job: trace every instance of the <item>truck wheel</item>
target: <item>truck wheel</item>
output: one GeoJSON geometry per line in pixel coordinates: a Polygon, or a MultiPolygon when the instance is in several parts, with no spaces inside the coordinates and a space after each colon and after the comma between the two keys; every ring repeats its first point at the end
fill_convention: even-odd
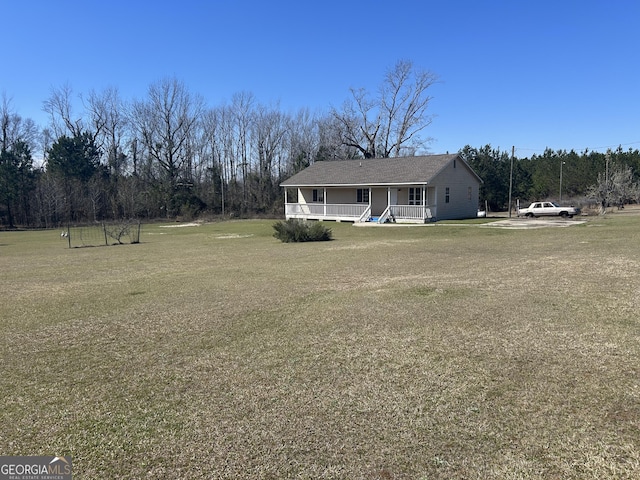
{"type": "Polygon", "coordinates": [[[533,213],[530,212],[526,214],[525,217],[529,218],[533,218],[534,217],[533,213]]]}
{"type": "Polygon", "coordinates": [[[571,217],[568,214],[568,212],[563,212],[565,211],[561,212],[560,211],[560,216],[564,219],[568,218],[566,217],[571,217]]]}

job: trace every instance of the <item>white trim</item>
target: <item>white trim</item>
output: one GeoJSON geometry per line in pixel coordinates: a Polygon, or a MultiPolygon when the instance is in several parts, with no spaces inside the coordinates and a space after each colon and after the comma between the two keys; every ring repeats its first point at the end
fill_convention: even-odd
{"type": "Polygon", "coordinates": [[[295,184],[280,185],[284,188],[325,188],[329,187],[334,188],[336,187],[343,188],[386,187],[399,186],[411,186],[409,185],[418,186],[431,186],[430,182],[419,182],[399,182],[377,183],[348,184],[295,184]]]}

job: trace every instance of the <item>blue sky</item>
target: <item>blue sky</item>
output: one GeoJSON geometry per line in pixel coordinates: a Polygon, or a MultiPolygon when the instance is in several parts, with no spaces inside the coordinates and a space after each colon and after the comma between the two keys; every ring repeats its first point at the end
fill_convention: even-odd
{"type": "Polygon", "coordinates": [[[141,1],[0,0],[3,44],[0,59],[0,92],[10,98],[12,109],[44,126],[46,119],[41,107],[52,89],[68,83],[77,94],[116,86],[125,100],[143,99],[150,84],[173,75],[184,83],[192,93],[200,93],[211,107],[227,103],[235,92],[251,92],[262,104],[279,104],[283,110],[293,112],[305,107],[322,112],[347,100],[350,86],[375,91],[387,70],[402,58],[438,75],[441,81],[431,88],[433,122],[424,134],[434,138],[430,148],[433,153],[454,152],[466,145],[478,147],[488,144],[509,152],[514,145],[519,158],[542,152],[546,149],[605,150],[609,147],[640,148],[640,3],[636,0],[471,1],[463,0],[325,0],[321,2],[252,0],[159,2],[141,1]]]}

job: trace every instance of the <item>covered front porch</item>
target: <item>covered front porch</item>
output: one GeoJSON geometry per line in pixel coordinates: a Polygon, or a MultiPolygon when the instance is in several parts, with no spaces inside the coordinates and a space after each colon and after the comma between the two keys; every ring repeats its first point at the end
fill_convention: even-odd
{"type": "Polygon", "coordinates": [[[321,220],[344,221],[357,223],[366,222],[385,223],[389,222],[402,223],[423,223],[435,221],[437,211],[435,203],[436,195],[436,188],[425,185],[370,187],[356,188],[332,187],[314,188],[299,188],[291,194],[285,187],[285,215],[287,219],[294,218],[309,220],[321,220]]]}

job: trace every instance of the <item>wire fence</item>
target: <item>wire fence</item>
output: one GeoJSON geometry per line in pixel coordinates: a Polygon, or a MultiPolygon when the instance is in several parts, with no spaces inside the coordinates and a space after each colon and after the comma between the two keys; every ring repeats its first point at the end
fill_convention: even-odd
{"type": "Polygon", "coordinates": [[[82,225],[70,225],[61,234],[61,238],[66,239],[68,243],[68,248],[92,247],[125,244],[135,244],[140,242],[140,237],[142,225],[139,220],[119,220],[121,221],[105,222],[82,225]]]}

